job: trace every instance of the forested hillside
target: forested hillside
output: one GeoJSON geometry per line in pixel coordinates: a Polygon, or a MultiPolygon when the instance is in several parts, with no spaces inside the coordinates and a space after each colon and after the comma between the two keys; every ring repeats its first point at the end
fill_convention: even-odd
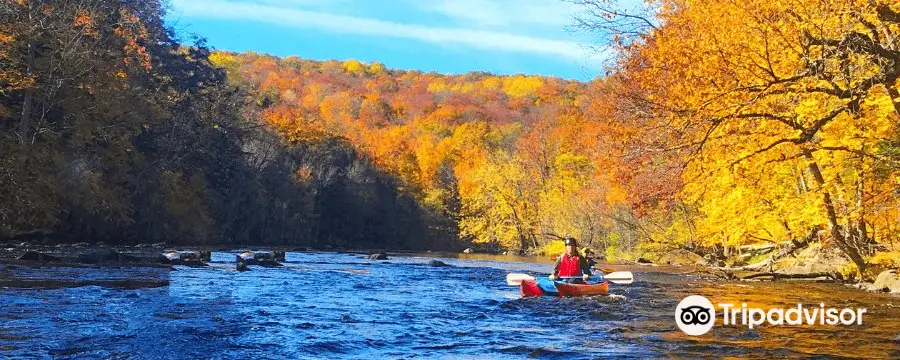
{"type": "MultiPolygon", "coordinates": [[[[328,136],[342,136],[373,160],[376,166],[397,177],[423,206],[457,220],[460,238],[510,249],[542,248],[553,235],[571,234],[614,256],[620,252],[665,254],[677,249],[706,256],[710,260],[749,261],[735,258],[741,246],[767,250],[770,261],[816,242],[841,251],[860,270],[872,263],[897,265],[897,125],[900,118],[900,52],[896,39],[900,31],[900,10],[895,3],[882,1],[807,1],[785,4],[767,1],[733,2],[656,1],[642,14],[620,10],[611,1],[575,1],[590,10],[575,21],[584,29],[611,35],[610,47],[618,55],[607,76],[585,83],[535,76],[496,76],[489,74],[444,75],[386,69],[381,64],[350,61],[316,62],[293,57],[281,59],[257,54],[214,53],[212,62],[227,69],[230,81],[256,93],[255,102],[263,121],[288,140],[300,143],[328,136]]],[[[769,260],[753,264],[757,269],[769,260]]]]}
{"type": "Polygon", "coordinates": [[[531,251],[546,248],[556,236],[571,235],[614,258],[694,253],[713,261],[760,268],[812,243],[838,250],[852,262],[848,272],[886,265],[900,267],[898,193],[900,97],[900,5],[887,1],[748,1],[658,0],[641,13],[628,12],[605,0],[573,0],[588,10],[575,19],[581,29],[603,34],[614,60],[602,76],[588,83],[543,76],[501,76],[478,72],[456,75],[389,69],[377,62],[321,61],[247,53],[211,52],[201,40],[184,46],[164,24],[160,3],[99,0],[52,2],[18,0],[0,4],[0,239],[45,238],[61,241],[158,242],[205,244],[283,244],[310,246],[458,249],[471,244],[485,248],[531,251]],[[737,256],[750,248],[758,254],[737,256]]]}
{"type": "Polygon", "coordinates": [[[323,247],[447,248],[456,240],[439,229],[449,222],[426,211],[390,176],[376,168],[345,139],[325,136],[314,142],[288,143],[258,122],[258,114],[245,91],[225,83],[225,72],[208,63],[209,52],[202,41],[185,47],[163,23],[163,6],[157,1],[80,0],[63,2],[4,1],[0,8],[0,239],[121,243],[166,242],[173,244],[275,244],[323,247]]]}
{"type": "MultiPolygon", "coordinates": [[[[589,93],[594,85],[542,76],[497,76],[485,73],[446,75],[387,69],[379,63],[365,64],[354,60],[321,62],[292,57],[282,59],[260,54],[214,53],[211,60],[228,71],[230,81],[257,94],[253,100],[264,122],[293,143],[314,143],[335,136],[345,138],[383,170],[400,180],[401,186],[425,208],[445,218],[457,220],[459,238],[499,249],[535,249],[556,238],[544,234],[571,234],[598,246],[609,239],[612,224],[609,217],[614,205],[624,200],[624,194],[617,186],[614,150],[608,146],[610,132],[596,120],[589,93]]],[[[312,169],[305,167],[298,168],[299,179],[309,178],[312,169]]]]}

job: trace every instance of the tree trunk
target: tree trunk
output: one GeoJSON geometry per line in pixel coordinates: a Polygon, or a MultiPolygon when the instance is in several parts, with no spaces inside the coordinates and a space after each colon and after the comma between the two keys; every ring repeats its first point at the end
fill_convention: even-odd
{"type": "Polygon", "coordinates": [[[900,117],[900,91],[899,91],[889,84],[884,84],[891,99],[896,113],[900,117]]]}
{"type": "Polygon", "coordinates": [[[805,155],[809,162],[809,169],[818,184],[818,187],[822,189],[824,203],[826,211],[831,234],[839,248],[851,259],[858,268],[860,272],[864,271],[867,265],[857,246],[853,246],[850,241],[854,240],[845,235],[840,224],[838,222],[834,204],[831,195],[825,188],[825,180],[816,162],[811,153],[807,151],[805,155]]]}
{"type": "MultiPolygon", "coordinates": [[[[858,217],[856,220],[856,233],[858,237],[858,243],[868,248],[871,240],[867,233],[865,217],[864,190],[864,182],[861,174],[860,174],[857,181],[856,196],[856,207],[858,211],[858,217]]],[[[864,253],[869,254],[866,248],[864,253]]]]}
{"type": "MultiPolygon", "coordinates": [[[[23,98],[23,107],[21,113],[19,131],[20,149],[20,155],[19,162],[20,166],[24,166],[27,156],[28,144],[30,137],[29,133],[31,113],[33,105],[33,88],[29,88],[24,91],[23,98]]],[[[35,44],[30,41],[27,47],[26,64],[26,73],[25,75],[30,77],[34,73],[35,51],[35,44]]]]}

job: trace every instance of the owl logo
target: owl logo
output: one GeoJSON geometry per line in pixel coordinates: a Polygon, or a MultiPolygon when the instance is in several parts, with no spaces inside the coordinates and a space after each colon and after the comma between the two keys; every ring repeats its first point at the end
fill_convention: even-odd
{"type": "Polygon", "coordinates": [[[711,319],[710,311],[713,309],[700,306],[694,305],[681,309],[681,321],[686,324],[693,325],[706,325],[711,319]]]}
{"type": "Polygon", "coordinates": [[[714,308],[711,302],[703,296],[696,295],[692,295],[685,298],[676,306],[675,317],[677,327],[685,333],[692,336],[698,336],[707,333],[713,326],[715,322],[715,313],[714,308]]]}

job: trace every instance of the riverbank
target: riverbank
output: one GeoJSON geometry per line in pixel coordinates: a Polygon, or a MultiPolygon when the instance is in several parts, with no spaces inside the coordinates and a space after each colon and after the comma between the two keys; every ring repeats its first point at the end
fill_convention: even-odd
{"type": "MultiPolygon", "coordinates": [[[[316,249],[308,247],[284,246],[249,246],[243,247],[199,245],[195,246],[167,246],[163,244],[112,245],[79,243],[71,244],[34,244],[25,242],[0,249],[0,263],[16,266],[55,266],[77,267],[86,264],[96,267],[120,267],[124,265],[135,267],[164,267],[169,266],[161,256],[165,251],[178,250],[235,253],[246,250],[280,251],[311,254],[318,253],[350,254],[365,257],[374,254],[385,254],[389,258],[395,256],[420,256],[440,258],[444,257],[468,260],[483,260],[540,263],[553,263],[553,256],[525,256],[506,254],[490,254],[471,252],[390,250],[380,249],[316,249]],[[33,257],[21,262],[20,258],[29,255],[33,257]]],[[[690,257],[661,257],[662,263],[655,263],[640,257],[635,260],[599,263],[598,268],[615,269],[643,269],[661,267],[671,272],[690,274],[705,274],[725,280],[758,281],[770,280],[781,281],[806,281],[827,282],[847,285],[864,291],[900,293],[900,278],[895,271],[887,270],[871,281],[858,281],[846,278],[842,273],[850,263],[838,250],[824,248],[818,244],[814,244],[794,255],[781,259],[765,269],[749,270],[739,267],[713,266],[701,261],[689,265],[690,257]]],[[[56,279],[46,279],[48,285],[55,286],[56,279]]],[[[73,284],[79,286],[93,284],[86,282],[73,284]]],[[[17,282],[7,279],[10,285],[17,282]]]]}

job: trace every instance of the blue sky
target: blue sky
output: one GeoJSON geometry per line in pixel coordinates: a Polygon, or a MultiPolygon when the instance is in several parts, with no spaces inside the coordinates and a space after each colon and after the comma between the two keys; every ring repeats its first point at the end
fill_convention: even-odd
{"type": "Polygon", "coordinates": [[[502,74],[536,74],[583,80],[588,80],[601,74],[603,54],[597,51],[587,34],[572,32],[568,28],[577,9],[562,0],[252,0],[172,0],[167,20],[185,40],[191,32],[206,37],[209,45],[217,49],[241,52],[252,51],[282,56],[292,55],[319,60],[337,59],[341,60],[354,59],[366,62],[380,61],[390,68],[456,73],[472,71],[486,71],[502,74]]]}

